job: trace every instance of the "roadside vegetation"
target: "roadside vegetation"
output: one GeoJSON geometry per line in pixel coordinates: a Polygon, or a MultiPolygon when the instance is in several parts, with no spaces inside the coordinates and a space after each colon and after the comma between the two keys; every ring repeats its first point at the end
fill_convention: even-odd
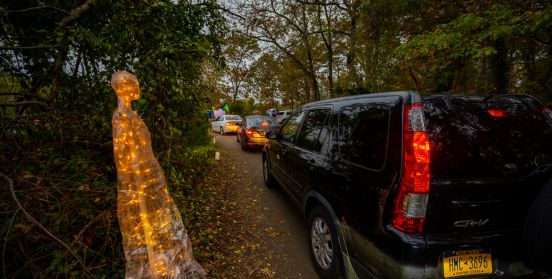
{"type": "Polygon", "coordinates": [[[207,106],[206,96],[210,86],[200,77],[203,64],[217,65],[220,61],[220,40],[225,29],[224,21],[213,0],[195,5],[170,1],[50,1],[46,4],[39,1],[19,1],[4,1],[0,7],[0,70],[0,172],[14,182],[11,189],[4,177],[0,177],[0,207],[2,268],[2,277],[13,278],[70,278],[88,276],[99,278],[121,278],[124,274],[124,259],[116,211],[117,183],[113,157],[111,116],[118,103],[109,83],[112,72],[124,69],[131,71],[139,78],[143,94],[134,106],[149,127],[156,155],[165,172],[171,189],[181,206],[183,199],[203,177],[210,164],[214,149],[202,108],[207,106]]]}

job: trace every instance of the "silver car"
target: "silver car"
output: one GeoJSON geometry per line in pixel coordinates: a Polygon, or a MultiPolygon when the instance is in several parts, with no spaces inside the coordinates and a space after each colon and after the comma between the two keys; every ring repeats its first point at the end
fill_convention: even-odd
{"type": "Polygon", "coordinates": [[[223,115],[218,117],[211,123],[212,129],[212,131],[217,132],[221,134],[223,134],[231,132],[235,133],[238,128],[238,124],[241,122],[242,118],[238,115],[223,115]]]}

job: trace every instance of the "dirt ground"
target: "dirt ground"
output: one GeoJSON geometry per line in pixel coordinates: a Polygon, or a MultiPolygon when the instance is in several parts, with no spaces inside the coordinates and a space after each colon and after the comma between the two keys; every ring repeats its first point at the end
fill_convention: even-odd
{"type": "Polygon", "coordinates": [[[220,154],[220,158],[213,167],[210,175],[189,194],[190,199],[185,207],[185,215],[189,224],[188,230],[193,242],[196,256],[211,278],[318,278],[308,254],[307,234],[303,218],[300,211],[279,188],[269,189],[263,185],[260,151],[242,151],[235,139],[235,135],[217,135],[216,139],[220,154]]]}

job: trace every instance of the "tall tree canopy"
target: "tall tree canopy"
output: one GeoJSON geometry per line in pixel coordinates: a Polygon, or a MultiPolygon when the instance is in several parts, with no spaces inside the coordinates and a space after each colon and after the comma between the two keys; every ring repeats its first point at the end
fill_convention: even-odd
{"type": "MultiPolygon", "coordinates": [[[[538,0],[506,1],[384,0],[326,0],[306,1],[300,0],[260,1],[234,0],[225,2],[226,7],[233,11],[229,17],[239,25],[242,32],[259,41],[263,51],[275,57],[283,67],[274,73],[281,78],[273,93],[283,97],[283,91],[293,87],[298,104],[320,99],[344,95],[397,90],[415,89],[424,94],[448,92],[489,94],[506,93],[531,93],[549,104],[552,100],[550,82],[552,57],[551,2],[538,0]],[[292,78],[282,78],[299,69],[299,75],[292,78]]],[[[289,103],[281,102],[281,107],[289,107],[289,103]]],[[[269,102],[265,97],[259,98],[260,102],[269,102]]]]}

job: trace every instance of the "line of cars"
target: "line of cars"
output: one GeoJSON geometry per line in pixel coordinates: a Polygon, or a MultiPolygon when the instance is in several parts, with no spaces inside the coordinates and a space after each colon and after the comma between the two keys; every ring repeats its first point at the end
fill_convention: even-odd
{"type": "Polygon", "coordinates": [[[266,141],[266,133],[270,131],[275,131],[279,129],[280,123],[273,117],[265,115],[249,115],[242,118],[238,115],[225,115],[217,117],[211,124],[212,130],[221,134],[232,133],[236,133],[236,140],[241,146],[242,150],[246,150],[258,147],[263,147],[266,141]]]}
{"type": "Polygon", "coordinates": [[[280,186],[302,211],[307,224],[309,249],[313,264],[321,278],[552,278],[552,145],[552,111],[529,95],[493,95],[485,96],[443,95],[422,97],[417,92],[401,91],[336,98],[307,104],[289,113],[281,125],[272,122],[272,118],[264,116],[247,116],[235,128],[237,140],[245,148],[255,145],[264,146],[261,154],[264,184],[268,187],[280,186]]]}

